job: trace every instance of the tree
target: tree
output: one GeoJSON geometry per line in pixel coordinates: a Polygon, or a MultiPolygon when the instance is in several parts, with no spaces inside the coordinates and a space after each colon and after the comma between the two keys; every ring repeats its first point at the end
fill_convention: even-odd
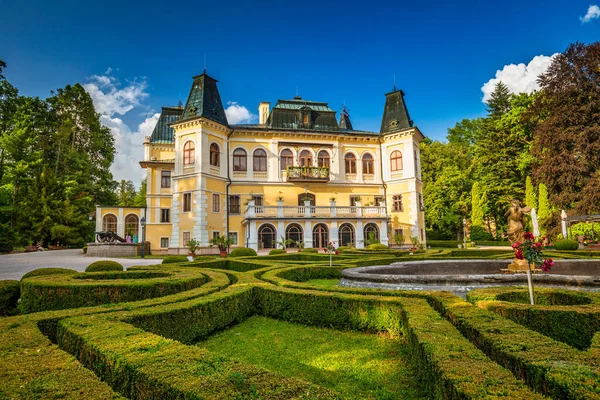
{"type": "Polygon", "coordinates": [[[535,192],[535,188],[532,183],[531,178],[530,176],[527,176],[526,180],[525,201],[525,205],[530,207],[533,208],[538,209],[537,202],[537,197],[535,192]]]}
{"type": "Polygon", "coordinates": [[[600,198],[589,194],[600,193],[600,180],[597,175],[600,168],[600,76],[600,41],[587,45],[580,43],[571,44],[564,53],[555,57],[546,72],[539,77],[541,95],[537,98],[532,114],[540,120],[535,130],[535,140],[532,152],[535,158],[533,174],[534,180],[545,183],[550,193],[550,201],[561,209],[575,209],[581,213],[591,213],[600,211],[600,198]]]}
{"type": "Polygon", "coordinates": [[[133,206],[136,196],[135,186],[131,181],[122,179],[119,183],[117,187],[116,194],[118,201],[118,206],[133,206]]]}
{"type": "Polygon", "coordinates": [[[476,226],[483,227],[484,225],[485,210],[487,198],[479,182],[475,182],[472,187],[471,194],[472,209],[471,212],[471,225],[476,226]]]}
{"type": "Polygon", "coordinates": [[[552,215],[551,207],[549,201],[548,192],[546,186],[541,182],[538,187],[539,203],[539,207],[537,211],[537,215],[540,227],[540,234],[545,235],[546,234],[549,222],[552,215]]]}
{"type": "Polygon", "coordinates": [[[133,206],[143,207],[146,207],[146,200],[147,184],[147,180],[148,179],[144,178],[141,183],[140,190],[136,193],[133,206]]]}
{"type": "Polygon", "coordinates": [[[501,116],[506,113],[510,110],[510,101],[511,95],[510,91],[506,85],[501,81],[495,84],[495,88],[491,95],[490,99],[486,102],[488,115],[492,118],[496,118],[501,116]]]}

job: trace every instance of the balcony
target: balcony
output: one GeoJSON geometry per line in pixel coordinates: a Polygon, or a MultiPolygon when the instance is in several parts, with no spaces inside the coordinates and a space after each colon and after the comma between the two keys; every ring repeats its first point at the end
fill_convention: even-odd
{"type": "Polygon", "coordinates": [[[282,219],[313,218],[340,219],[365,218],[370,219],[383,218],[388,219],[387,211],[385,206],[368,206],[364,207],[360,206],[312,206],[308,205],[302,206],[285,206],[281,205],[275,206],[257,206],[249,204],[245,212],[245,218],[249,220],[260,219],[282,219]]]}
{"type": "Polygon", "coordinates": [[[327,182],[330,180],[329,169],[328,167],[300,167],[288,166],[286,170],[287,182],[327,182]]]}

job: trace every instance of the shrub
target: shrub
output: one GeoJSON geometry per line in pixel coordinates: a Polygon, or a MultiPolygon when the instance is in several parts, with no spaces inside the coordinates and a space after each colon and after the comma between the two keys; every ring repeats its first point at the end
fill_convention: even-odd
{"type": "Polygon", "coordinates": [[[20,280],[37,276],[54,275],[64,275],[77,274],[78,272],[74,270],[70,269],[60,268],[40,268],[26,273],[20,280]]]}
{"type": "Polygon", "coordinates": [[[341,254],[342,253],[349,250],[353,250],[353,248],[349,246],[341,246],[338,248],[338,252],[339,250],[341,254]]]}
{"type": "Polygon", "coordinates": [[[187,262],[189,261],[187,257],[188,256],[168,256],[163,259],[162,264],[167,264],[176,263],[187,262]]]}
{"type": "Polygon", "coordinates": [[[253,256],[257,256],[257,254],[255,250],[249,248],[241,247],[240,248],[236,248],[231,251],[229,255],[229,257],[240,257],[253,256]]]}
{"type": "Polygon", "coordinates": [[[111,271],[122,271],[124,270],[123,266],[119,263],[114,261],[108,260],[102,260],[91,263],[85,270],[85,272],[111,271]]]}
{"type": "Polygon", "coordinates": [[[83,253],[86,254],[87,254],[87,246],[84,246],[83,249],[83,253]]]}
{"type": "Polygon", "coordinates": [[[20,282],[16,280],[5,280],[0,282],[0,316],[5,315],[11,314],[16,308],[20,293],[20,282]]]}
{"type": "Polygon", "coordinates": [[[318,253],[318,249],[314,248],[306,248],[308,249],[304,249],[303,248],[302,253],[318,253]]]}
{"type": "Polygon", "coordinates": [[[368,250],[389,250],[389,247],[386,245],[379,243],[375,243],[373,244],[369,244],[367,247],[368,250]]]}
{"type": "Polygon", "coordinates": [[[554,246],[556,250],[576,250],[580,247],[577,241],[569,239],[562,239],[564,240],[559,240],[555,242],[555,246],[554,246]]]}
{"type": "Polygon", "coordinates": [[[494,239],[493,235],[485,230],[483,227],[479,226],[472,226],[470,232],[470,240],[473,241],[490,241],[494,239]]]}
{"type": "Polygon", "coordinates": [[[272,249],[269,253],[269,255],[276,255],[281,254],[285,254],[288,252],[284,249],[272,249]]]}

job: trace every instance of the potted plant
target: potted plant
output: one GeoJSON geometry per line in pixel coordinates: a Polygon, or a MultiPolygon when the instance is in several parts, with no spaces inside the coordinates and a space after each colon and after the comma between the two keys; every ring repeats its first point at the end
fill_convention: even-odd
{"type": "Polygon", "coordinates": [[[295,243],[298,249],[298,252],[302,252],[302,250],[303,250],[305,246],[304,242],[300,240],[301,241],[296,241],[295,243]]]}
{"type": "Polygon", "coordinates": [[[199,249],[200,245],[200,241],[197,240],[193,238],[189,240],[186,246],[188,249],[188,255],[193,257],[194,256],[196,251],[199,249]]]}
{"type": "Polygon", "coordinates": [[[213,238],[211,241],[211,247],[214,245],[218,246],[220,253],[221,257],[226,258],[228,253],[228,250],[233,243],[233,241],[227,236],[223,235],[213,238]]]}
{"type": "Polygon", "coordinates": [[[283,249],[286,250],[287,246],[288,246],[294,243],[295,242],[291,239],[285,239],[282,235],[281,237],[280,235],[281,239],[277,244],[283,249]]]}

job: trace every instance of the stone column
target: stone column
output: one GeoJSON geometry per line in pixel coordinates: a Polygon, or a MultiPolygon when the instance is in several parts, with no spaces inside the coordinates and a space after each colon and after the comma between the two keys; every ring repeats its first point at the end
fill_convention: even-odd
{"type": "Polygon", "coordinates": [[[332,201],[330,201],[330,213],[331,217],[335,218],[337,216],[336,201],[334,200],[332,201]]]}
{"type": "Polygon", "coordinates": [[[385,245],[389,245],[388,230],[388,225],[387,220],[383,220],[381,224],[380,235],[380,243],[385,245]]]}
{"type": "Polygon", "coordinates": [[[339,235],[338,222],[334,220],[334,221],[331,222],[330,235],[329,240],[334,243],[335,247],[339,247],[340,244],[339,239],[339,235]]]}
{"type": "Polygon", "coordinates": [[[277,210],[277,214],[278,218],[282,218],[284,217],[283,202],[282,200],[278,200],[277,203],[278,208],[277,210]]]}
{"type": "Polygon", "coordinates": [[[275,248],[277,248],[277,244],[282,238],[282,236],[284,241],[285,239],[285,232],[284,221],[282,220],[278,220],[277,224],[277,228],[276,239],[275,237],[276,244],[275,248]]]}
{"type": "Polygon", "coordinates": [[[304,242],[305,248],[311,248],[313,247],[312,234],[312,225],[310,220],[306,220],[308,221],[305,221],[304,234],[304,242]]]}
{"type": "Polygon", "coordinates": [[[305,218],[311,218],[311,203],[309,200],[305,200],[304,202],[305,208],[305,218]]]}
{"type": "Polygon", "coordinates": [[[249,230],[248,247],[255,250],[256,251],[258,251],[258,241],[257,230],[256,221],[250,221],[249,224],[249,230]]]}
{"type": "Polygon", "coordinates": [[[356,247],[357,249],[361,249],[365,248],[364,241],[364,237],[363,222],[362,220],[358,220],[356,230],[357,228],[356,235],[356,247]]]}

